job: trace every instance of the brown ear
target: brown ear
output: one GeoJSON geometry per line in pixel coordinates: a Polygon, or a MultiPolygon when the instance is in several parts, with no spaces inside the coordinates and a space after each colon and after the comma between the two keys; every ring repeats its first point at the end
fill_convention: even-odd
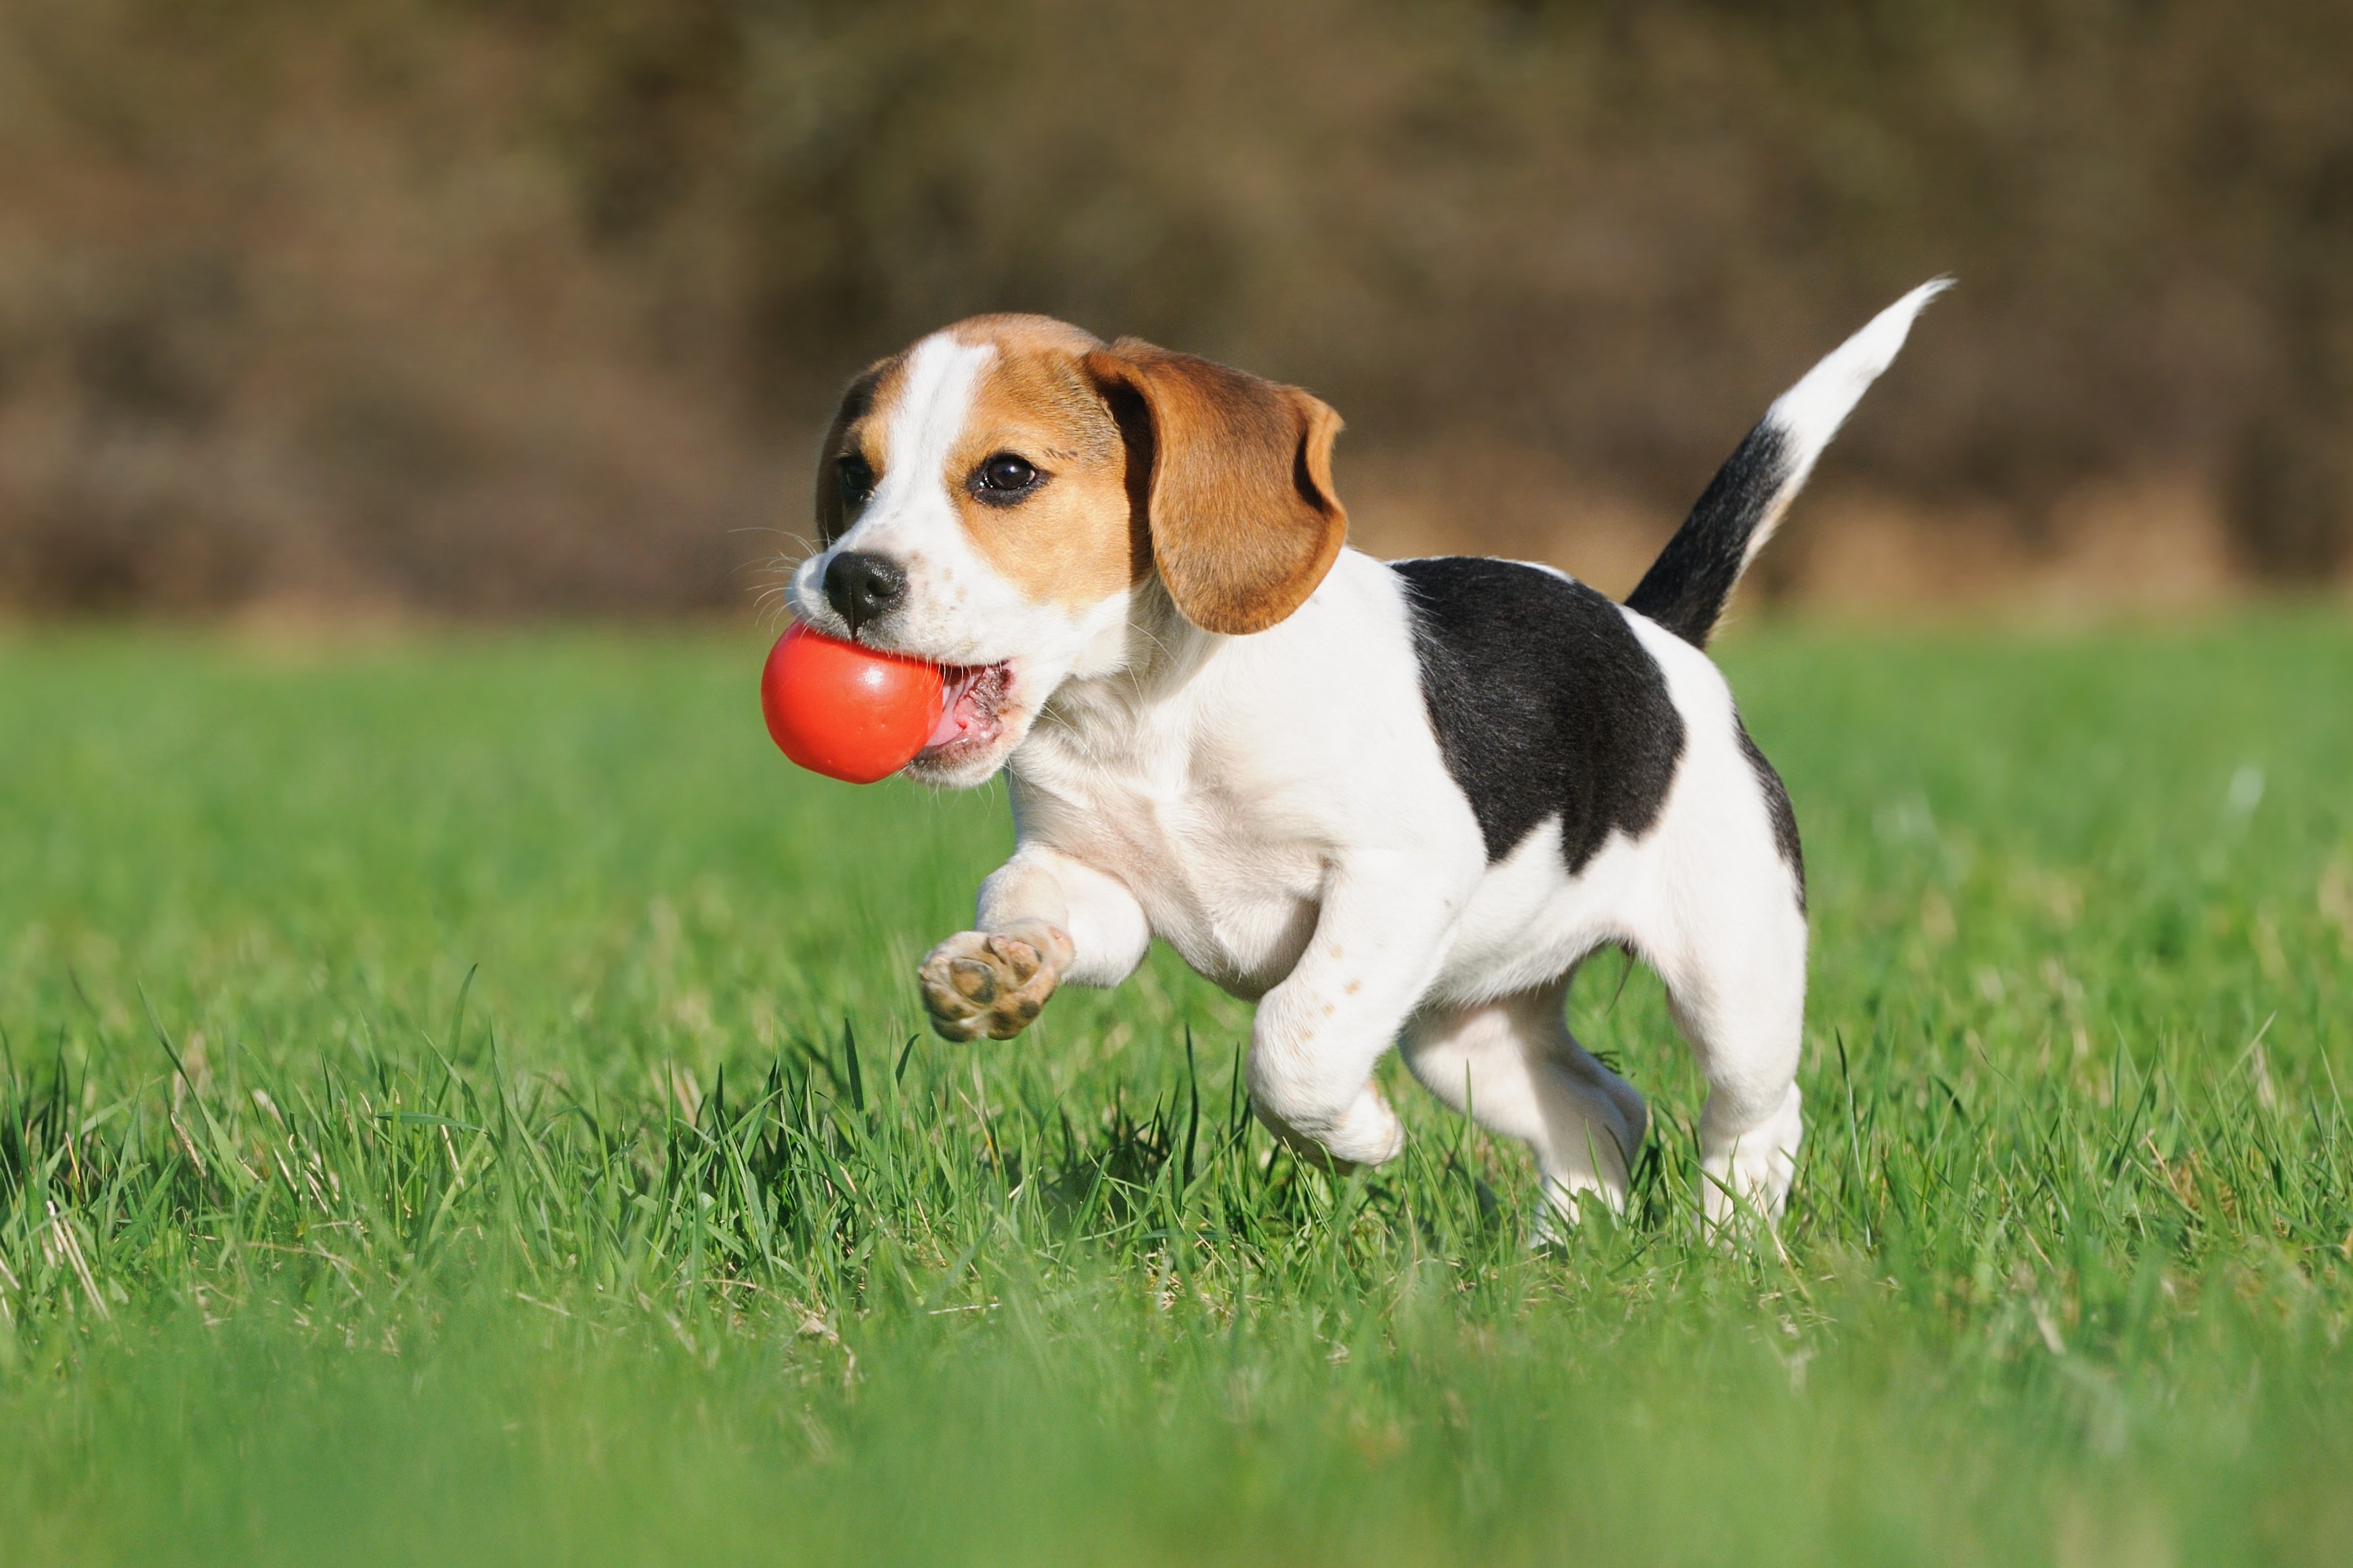
{"type": "Polygon", "coordinates": [[[889,361],[873,365],[849,384],[818,451],[815,480],[814,514],[818,547],[828,546],[844,531],[848,523],[837,459],[842,455],[845,431],[871,409],[874,395],[889,361]]]}
{"type": "Polygon", "coordinates": [[[1154,562],[1176,608],[1208,631],[1237,635],[1261,631],[1288,617],[1320,584],[1342,547],[1347,521],[1333,484],[1329,458],[1342,422],[1335,411],[1307,392],[1130,339],[1086,355],[1086,369],[1103,391],[1129,446],[1132,497],[1141,489],[1154,562]],[[1135,483],[1139,464],[1149,482],[1135,483]]]}

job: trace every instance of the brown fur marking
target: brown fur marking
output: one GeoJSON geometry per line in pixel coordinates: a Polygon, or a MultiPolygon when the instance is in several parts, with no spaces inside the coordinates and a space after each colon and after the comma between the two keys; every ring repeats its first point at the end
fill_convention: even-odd
{"type": "Polygon", "coordinates": [[[849,384],[821,445],[815,477],[815,518],[819,546],[830,545],[846,529],[848,521],[840,491],[838,459],[852,450],[861,455],[878,476],[887,469],[887,435],[891,415],[904,389],[905,353],[877,361],[849,384]]]}
{"type": "Polygon", "coordinates": [[[1152,458],[1148,500],[1154,560],[1176,605],[1194,623],[1210,631],[1240,635],[1265,629],[1290,616],[1323,579],[1345,542],[1346,517],[1333,484],[1329,457],[1342,421],[1312,394],[1128,338],[1088,360],[1098,381],[1129,387],[1134,401],[1123,424],[1141,416],[1147,423],[1152,458]]]}
{"type": "MultiPolygon", "coordinates": [[[[1347,519],[1335,489],[1329,460],[1340,417],[1312,394],[1129,338],[1109,347],[1080,329],[1048,317],[1005,314],[974,317],[947,329],[956,342],[994,348],[941,481],[959,506],[962,523],[984,559],[1035,601],[1078,606],[1100,602],[1157,570],[1178,610],[1207,630],[1237,635],[1262,630],[1290,616],[1322,580],[1345,541],[1347,519]],[[995,506],[974,496],[970,478],[990,456],[1018,454],[1047,478],[1027,501],[995,506]]],[[[846,527],[836,460],[853,450],[883,474],[890,417],[905,387],[905,353],[878,363],[850,384],[819,454],[815,505],[820,539],[829,544],[846,527]]]]}
{"type": "Polygon", "coordinates": [[[1102,395],[1082,373],[1082,355],[1101,346],[1091,335],[1047,317],[997,316],[973,319],[949,330],[960,342],[989,343],[997,352],[977,380],[965,430],[955,444],[943,481],[960,508],[963,524],[986,561],[1034,601],[1078,606],[1098,603],[1138,581],[1151,559],[1128,500],[1125,445],[1102,395]],[[1010,506],[992,505],[974,496],[966,480],[987,458],[1005,451],[1021,457],[1048,478],[1028,500],[1010,506]]]}

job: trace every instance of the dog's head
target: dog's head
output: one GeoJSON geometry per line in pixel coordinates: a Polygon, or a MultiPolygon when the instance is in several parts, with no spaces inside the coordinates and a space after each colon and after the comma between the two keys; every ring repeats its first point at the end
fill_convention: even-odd
{"type": "Polygon", "coordinates": [[[1132,339],[1110,344],[1050,318],[996,314],[961,321],[872,366],[849,385],[820,451],[815,496],[818,549],[792,576],[787,601],[795,616],[825,633],[949,666],[950,699],[938,731],[909,771],[933,783],[971,785],[992,775],[1065,678],[1112,673],[1128,661],[1134,596],[1155,578],[1184,618],[1211,634],[1252,634],[1283,620],[1315,589],[1339,551],[1346,527],[1329,468],[1339,416],[1310,394],[1132,339]]]}

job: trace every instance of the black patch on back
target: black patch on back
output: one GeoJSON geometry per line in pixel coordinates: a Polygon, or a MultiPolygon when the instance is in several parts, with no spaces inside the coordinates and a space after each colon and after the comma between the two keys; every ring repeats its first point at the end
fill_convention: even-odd
{"type": "Polygon", "coordinates": [[[1694,646],[1704,647],[1743,573],[1749,542],[1788,477],[1786,437],[1770,420],[1754,427],[1715,475],[1684,521],[1625,603],[1694,646]]]}
{"type": "Polygon", "coordinates": [[[1486,558],[1446,557],[1396,563],[1413,612],[1423,695],[1448,770],[1474,809],[1490,863],[1505,858],[1545,817],[1560,817],[1564,856],[1571,874],[1580,872],[1615,828],[1638,837],[1655,823],[1683,750],[1685,731],[1661,669],[1614,603],[1594,589],[1535,567],[1486,558]]]}
{"type": "Polygon", "coordinates": [[[1807,898],[1802,850],[1792,805],[1782,779],[1757,746],[1745,726],[1736,714],[1737,742],[1763,789],[1778,857],[1791,872],[1796,884],[1798,906],[1801,915],[1807,911],[1807,898]]]}

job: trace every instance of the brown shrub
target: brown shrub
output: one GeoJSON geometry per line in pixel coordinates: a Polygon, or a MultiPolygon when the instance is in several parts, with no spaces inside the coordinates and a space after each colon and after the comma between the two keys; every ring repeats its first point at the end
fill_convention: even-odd
{"type": "MultiPolygon", "coordinates": [[[[1580,515],[1669,521],[1770,395],[1882,301],[1937,270],[1964,280],[1841,446],[1828,484],[2005,537],[1984,558],[2074,559],[2084,487],[2165,483],[2218,498],[2239,566],[2288,580],[2344,571],[2353,537],[2353,122],[2338,108],[2353,15],[2326,1],[1761,5],[1269,0],[1153,7],[1057,0],[783,4],[781,0],[351,0],[331,10],[285,0],[0,0],[0,602],[37,608],[211,608],[288,598],[465,612],[671,610],[743,601],[744,566],[797,531],[806,435],[847,373],[934,324],[981,309],[1033,309],[1184,346],[1315,386],[1351,418],[1341,482],[1379,541],[1574,551],[1580,515]]],[[[1769,585],[1801,588],[1802,543],[1769,585]]]]}

